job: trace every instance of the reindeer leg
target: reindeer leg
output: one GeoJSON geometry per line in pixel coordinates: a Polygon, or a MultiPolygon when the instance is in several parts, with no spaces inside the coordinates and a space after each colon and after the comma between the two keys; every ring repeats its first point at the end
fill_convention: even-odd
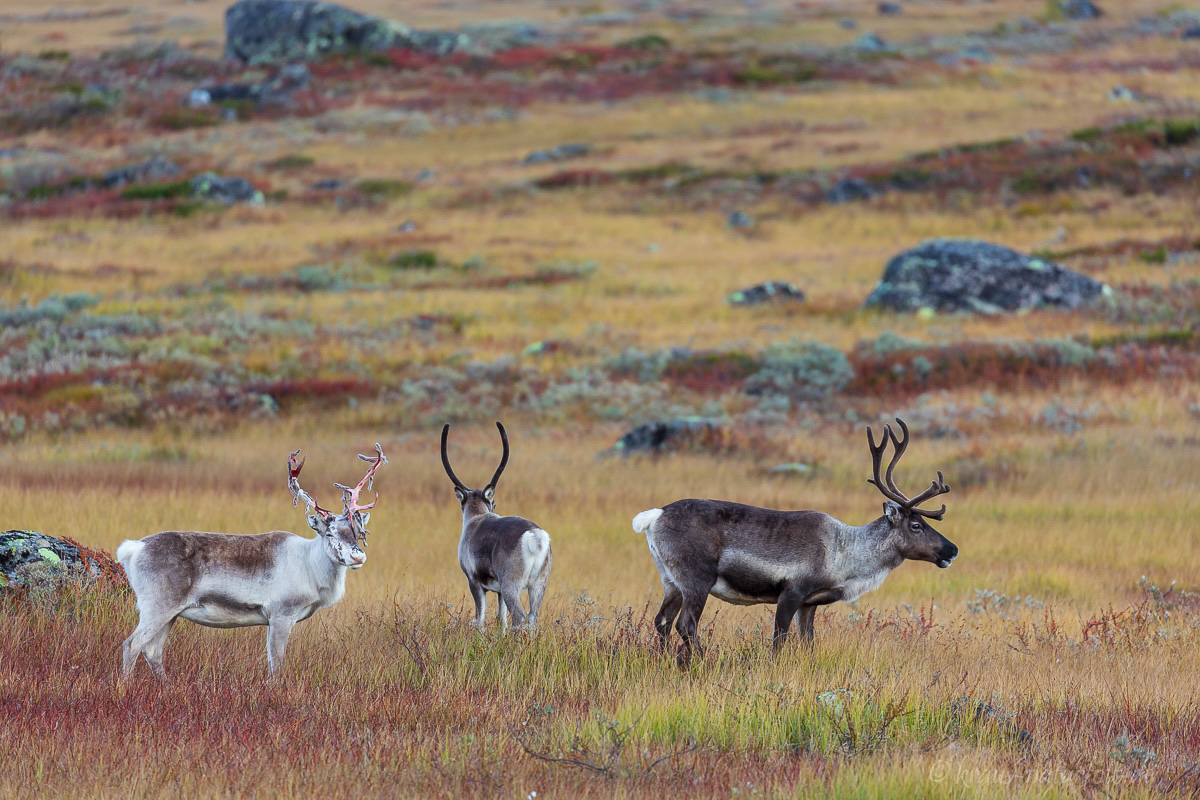
{"type": "Polygon", "coordinates": [[[675,584],[664,581],[664,597],[659,610],[655,617],[654,624],[658,633],[661,649],[665,652],[669,643],[671,628],[683,605],[683,594],[675,584]]]}
{"type": "Polygon", "coordinates": [[[817,609],[817,605],[811,604],[801,605],[795,616],[796,625],[802,642],[806,644],[811,644],[814,640],[814,628],[815,612],[817,609]]]}
{"type": "Polygon", "coordinates": [[[480,585],[469,579],[469,586],[475,605],[475,616],[471,624],[481,631],[485,626],[486,602],[486,590],[480,585]]]}
{"type": "Polygon", "coordinates": [[[675,626],[683,639],[683,648],[677,657],[677,663],[682,668],[687,667],[690,663],[693,653],[702,656],[703,652],[698,637],[698,625],[707,601],[708,591],[701,593],[692,594],[688,592],[683,593],[682,610],[675,626]]]}
{"type": "Polygon", "coordinates": [[[537,628],[537,619],[543,600],[550,573],[552,560],[551,554],[547,553],[545,561],[533,583],[528,589],[530,608],[527,624],[532,628],[537,628]]]}
{"type": "Polygon", "coordinates": [[[499,626],[502,632],[507,631],[508,625],[508,608],[501,595],[497,592],[497,618],[499,626]]]}
{"type": "Polygon", "coordinates": [[[520,601],[520,587],[514,585],[508,582],[501,584],[501,603],[507,606],[508,613],[511,615],[514,627],[521,628],[525,623],[526,619],[526,615],[520,601]]]}
{"type": "Polygon", "coordinates": [[[273,617],[269,619],[267,648],[269,673],[273,678],[280,674],[284,666],[286,649],[290,634],[296,621],[290,618],[273,617]]]}
{"type": "Polygon", "coordinates": [[[174,609],[169,613],[147,613],[140,616],[138,625],[128,638],[123,642],[122,679],[126,680],[132,676],[138,658],[161,632],[163,628],[173,621],[182,609],[174,609]]]}
{"type": "Polygon", "coordinates": [[[773,651],[777,652],[786,641],[789,628],[792,622],[792,618],[799,612],[803,599],[803,595],[792,591],[787,591],[780,596],[777,603],[777,609],[772,646],[773,651]]]}
{"type": "Polygon", "coordinates": [[[169,635],[177,618],[167,621],[143,649],[143,654],[153,673],[160,681],[165,681],[167,676],[162,663],[163,652],[169,635]]]}

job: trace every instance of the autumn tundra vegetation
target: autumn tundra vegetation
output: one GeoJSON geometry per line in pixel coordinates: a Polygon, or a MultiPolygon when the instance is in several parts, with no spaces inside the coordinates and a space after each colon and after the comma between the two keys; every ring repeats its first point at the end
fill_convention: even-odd
{"type": "MultiPolygon", "coordinates": [[[[1159,0],[629,2],[614,0],[350,1],[351,10],[251,0],[186,4],[6,1],[0,11],[0,515],[0,745],[2,797],[1195,797],[1200,791],[1200,233],[1195,222],[1200,144],[1200,8],[1159,0]],[[781,642],[773,586],[709,587],[753,604],[693,603],[686,630],[703,652],[662,634],[664,581],[649,546],[674,500],[717,501],[776,511],[819,511],[849,528],[895,517],[929,526],[906,493],[941,471],[949,509],[937,532],[958,551],[950,569],[908,562],[825,605],[800,603],[800,635],[781,642]],[[301,535],[333,574],[369,551],[340,598],[290,631],[270,634],[272,665],[287,641],[287,669],[270,679],[262,628],[174,625],[157,680],[143,664],[122,681],[122,644],[140,622],[121,547],[133,582],[161,531],[301,535]],[[553,571],[533,627],[482,625],[461,545],[481,505],[526,516],[553,539],[553,571]],[[320,511],[377,441],[386,456],[368,551],[357,495],[332,533],[320,511]],[[467,489],[439,460],[439,433],[451,422],[453,461],[468,478],[497,464],[496,419],[514,439],[503,492],[467,489]],[[901,418],[914,445],[880,477],[882,448],[907,438],[865,439],[901,418]],[[312,459],[299,488],[297,446],[312,459]],[[292,499],[312,498],[315,527],[292,499]]],[[[522,581],[534,559],[523,529],[508,557],[522,581]]]]}

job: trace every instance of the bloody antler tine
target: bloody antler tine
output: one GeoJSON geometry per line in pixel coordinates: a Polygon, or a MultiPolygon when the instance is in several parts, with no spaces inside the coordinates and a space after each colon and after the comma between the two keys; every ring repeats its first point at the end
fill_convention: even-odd
{"type": "Polygon", "coordinates": [[[311,506],[314,510],[327,517],[333,515],[329,511],[319,506],[315,498],[309,493],[300,487],[298,477],[306,461],[307,455],[297,463],[296,458],[302,450],[298,449],[289,455],[288,462],[289,477],[288,482],[288,487],[293,497],[293,507],[297,507],[300,500],[303,499],[307,507],[311,506]]]}

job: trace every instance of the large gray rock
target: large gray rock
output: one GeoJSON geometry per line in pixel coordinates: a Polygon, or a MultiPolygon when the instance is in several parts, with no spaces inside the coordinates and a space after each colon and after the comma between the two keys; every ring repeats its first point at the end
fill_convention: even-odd
{"type": "Polygon", "coordinates": [[[61,539],[29,530],[10,530],[0,533],[0,589],[17,588],[37,592],[53,591],[69,580],[85,583],[104,583],[111,586],[125,585],[124,572],[108,553],[82,546],[68,539],[61,539]]]}
{"type": "Polygon", "coordinates": [[[1026,309],[1059,308],[1072,310],[1099,298],[1107,287],[1095,280],[1051,262],[1029,257],[1004,246],[977,240],[936,239],[925,242],[892,258],[887,265],[881,280],[864,305],[912,313],[926,307],[941,312],[996,313],[1026,309]]]}
{"type": "Polygon", "coordinates": [[[719,421],[700,418],[687,418],[664,421],[649,422],[630,430],[615,444],[610,452],[626,455],[639,452],[656,453],[682,449],[707,449],[720,440],[723,428],[719,421]]]}
{"type": "Polygon", "coordinates": [[[226,57],[252,64],[282,63],[317,59],[332,53],[363,51],[382,51],[395,48],[442,54],[463,48],[468,42],[467,36],[456,32],[420,31],[383,19],[362,14],[334,4],[301,0],[240,0],[225,11],[226,57]]]}

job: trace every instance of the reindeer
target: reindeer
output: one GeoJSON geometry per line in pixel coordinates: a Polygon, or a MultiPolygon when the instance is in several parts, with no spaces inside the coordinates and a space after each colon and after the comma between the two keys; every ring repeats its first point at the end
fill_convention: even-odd
{"type": "Polygon", "coordinates": [[[295,505],[304,500],[308,524],[318,535],[312,540],[284,531],[247,535],[176,531],[159,532],[140,540],[125,540],[116,552],[137,598],[139,624],[123,644],[122,679],[130,678],[141,653],[158,679],[165,680],[162,656],[168,635],[179,617],[207,627],[225,628],[266,625],[269,674],[274,675],[283,669],[286,646],[293,627],[319,610],[337,604],[345,594],[346,571],[364,566],[369,511],[375,504],[360,505],[359,496],[364,487],[371,490],[376,470],[387,461],[379,444],[375,444],[376,456],[358,456],[372,465],[356,487],[333,484],[342,491],[344,508],[340,515],[320,507],[315,498],[300,487],[298,478],[306,459],[298,462],[299,449],[288,457],[288,485],[295,505]]]}
{"type": "Polygon", "coordinates": [[[495,473],[483,490],[472,490],[459,480],[451,467],[447,452],[447,442],[450,425],[445,423],[441,437],[441,456],[444,469],[455,487],[455,495],[462,509],[463,524],[458,551],[459,565],[467,578],[475,606],[474,626],[481,629],[485,623],[487,591],[499,594],[498,619],[502,629],[507,630],[508,616],[512,616],[514,626],[536,627],[538,615],[551,569],[552,559],[549,534],[533,522],[517,516],[498,516],[495,512],[495,488],[509,460],[509,441],[503,425],[497,422],[503,448],[502,459],[495,473]],[[523,612],[520,594],[527,590],[529,598],[529,614],[523,612]]]}
{"type": "Polygon", "coordinates": [[[866,432],[873,462],[873,478],[868,480],[884,494],[883,516],[863,526],[851,526],[819,511],[780,511],[715,500],[685,499],[637,514],[632,523],[634,531],[645,534],[664,589],[664,598],[654,621],[663,649],[667,646],[673,621],[685,644],[678,657],[681,666],[689,663],[693,650],[700,650],[696,629],[709,595],[737,605],[777,604],[772,648],[777,650],[785,641],[794,617],[804,642],[813,640],[815,611],[820,606],[840,601],[850,602],[879,587],[888,574],[905,560],[931,561],[941,568],[949,568],[959,549],[925,521],[944,519],[945,505],[935,512],[918,508],[919,503],[950,491],[940,471],[930,487],[915,497],[907,498],[893,482],[893,471],[907,447],[910,434],[904,421],[896,419],[904,438],[899,440],[888,424],[878,447],[869,426],[866,432]],[[884,476],[880,476],[882,459],[889,439],[895,451],[884,476]]]}

